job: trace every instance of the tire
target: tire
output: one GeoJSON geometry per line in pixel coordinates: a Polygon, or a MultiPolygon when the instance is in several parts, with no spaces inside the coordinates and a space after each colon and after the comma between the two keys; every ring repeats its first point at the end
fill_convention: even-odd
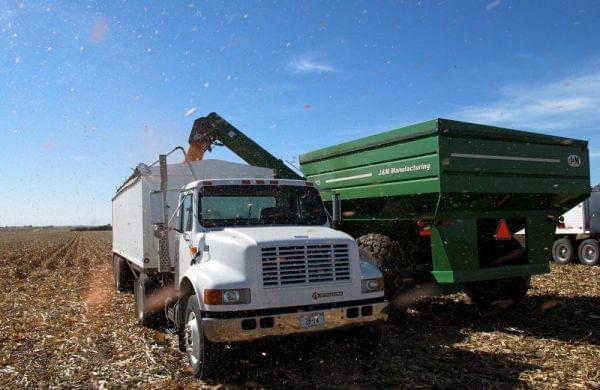
{"type": "Polygon", "coordinates": [[[187,355],[189,367],[191,372],[196,378],[203,379],[213,377],[218,367],[222,352],[217,344],[210,342],[206,337],[203,331],[201,318],[202,314],[198,300],[197,295],[194,294],[189,297],[186,307],[183,327],[185,351],[187,355]]]}
{"type": "Polygon", "coordinates": [[[139,325],[147,327],[155,327],[160,321],[163,307],[157,302],[152,301],[153,292],[156,290],[158,283],[153,279],[144,274],[140,274],[134,284],[135,309],[137,321],[139,325]]]}
{"type": "Polygon", "coordinates": [[[553,243],[552,250],[552,257],[554,261],[558,264],[562,264],[562,265],[571,263],[573,259],[574,252],[571,241],[567,238],[560,238],[553,243]]]}
{"type": "Polygon", "coordinates": [[[366,235],[360,236],[357,240],[358,247],[362,254],[366,253],[371,261],[375,263],[382,272],[384,277],[386,298],[392,296],[402,285],[403,278],[410,277],[411,271],[404,268],[404,256],[400,244],[388,236],[374,233],[371,233],[366,235]]]}
{"type": "Polygon", "coordinates": [[[586,265],[591,266],[599,264],[600,253],[599,242],[595,239],[586,239],[580,243],[578,250],[578,254],[580,263],[586,265]]]}
{"type": "Polygon", "coordinates": [[[526,296],[530,283],[530,276],[525,277],[518,277],[505,279],[491,280],[467,283],[465,291],[469,297],[473,302],[482,306],[490,306],[497,305],[503,307],[511,306],[518,303],[526,296]]]}
{"type": "Polygon", "coordinates": [[[131,280],[132,278],[131,271],[126,263],[126,260],[117,255],[113,255],[113,276],[114,280],[115,290],[120,292],[131,291],[131,280]]]}

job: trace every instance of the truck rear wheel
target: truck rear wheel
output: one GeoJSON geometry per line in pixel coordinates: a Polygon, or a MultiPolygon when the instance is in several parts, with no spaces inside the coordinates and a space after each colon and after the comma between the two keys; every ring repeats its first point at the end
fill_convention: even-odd
{"type": "Polygon", "coordinates": [[[358,246],[361,251],[365,251],[376,264],[381,271],[384,277],[386,297],[393,295],[400,286],[401,288],[403,279],[411,276],[404,266],[404,256],[400,244],[388,236],[375,233],[371,233],[358,237],[357,242],[358,246]]]}
{"type": "Polygon", "coordinates": [[[552,256],[554,261],[559,264],[569,264],[573,259],[573,253],[574,253],[571,241],[567,238],[560,238],[553,243],[552,250],[552,256]]]}
{"type": "Polygon", "coordinates": [[[162,313],[162,304],[153,300],[153,293],[157,287],[157,282],[145,274],[140,274],[134,283],[135,309],[138,324],[143,326],[150,327],[155,326],[159,321],[160,316],[162,313]]]}
{"type": "Polygon", "coordinates": [[[496,304],[499,306],[511,306],[521,301],[526,296],[530,283],[530,276],[525,277],[518,277],[505,279],[491,280],[467,283],[465,292],[474,303],[484,306],[491,306],[496,304]]]}
{"type": "Polygon", "coordinates": [[[114,283],[116,291],[123,292],[131,290],[131,282],[132,276],[131,271],[126,263],[126,260],[119,256],[115,254],[113,256],[113,268],[112,266],[113,273],[114,283]]]}
{"type": "Polygon", "coordinates": [[[210,342],[206,337],[203,331],[201,318],[202,314],[196,294],[192,294],[188,299],[185,313],[183,335],[184,333],[184,343],[190,369],[193,375],[200,379],[208,378],[214,374],[217,367],[220,355],[217,349],[217,344],[210,342]]]}
{"type": "Polygon", "coordinates": [[[587,265],[597,265],[599,262],[600,254],[600,250],[598,242],[596,239],[586,239],[580,243],[578,250],[578,254],[579,260],[582,264],[587,265]]]}

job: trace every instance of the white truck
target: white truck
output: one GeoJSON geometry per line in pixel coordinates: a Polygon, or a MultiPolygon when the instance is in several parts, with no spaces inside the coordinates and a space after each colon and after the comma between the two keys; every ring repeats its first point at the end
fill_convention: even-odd
{"type": "Polygon", "coordinates": [[[166,165],[166,155],[161,155],[158,161],[148,166],[141,164],[117,191],[113,199],[113,271],[116,288],[124,292],[133,284],[137,320],[142,325],[149,326],[159,319],[178,333],[180,350],[186,352],[192,373],[199,378],[211,375],[218,367],[219,351],[225,343],[251,340],[267,337],[369,325],[373,326],[388,319],[382,274],[371,262],[360,258],[357,244],[351,236],[331,228],[318,191],[309,181],[274,178],[274,169],[214,160],[195,161],[166,165]]]}
{"type": "Polygon", "coordinates": [[[552,252],[553,259],[556,263],[563,264],[571,263],[577,257],[579,262],[585,265],[595,265],[599,264],[600,256],[599,241],[600,235],[600,191],[592,191],[589,198],[564,214],[559,218],[559,222],[556,232],[556,240],[553,245],[552,252]]]}

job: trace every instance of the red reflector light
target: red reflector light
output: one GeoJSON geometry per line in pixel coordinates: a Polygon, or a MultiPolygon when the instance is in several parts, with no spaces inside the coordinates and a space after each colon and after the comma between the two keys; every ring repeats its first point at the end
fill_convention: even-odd
{"type": "Polygon", "coordinates": [[[508,225],[508,224],[505,219],[500,219],[495,232],[494,237],[497,240],[510,240],[512,236],[512,234],[508,225]]]}
{"type": "Polygon", "coordinates": [[[559,223],[558,222],[557,227],[561,229],[565,229],[566,227],[567,226],[563,223],[559,223]]]}
{"type": "Polygon", "coordinates": [[[255,181],[257,185],[261,185],[265,183],[265,182],[264,180],[256,179],[255,181]]]}
{"type": "Polygon", "coordinates": [[[430,227],[428,228],[424,228],[419,230],[419,235],[422,237],[428,237],[432,235],[432,231],[430,227]]]}
{"type": "Polygon", "coordinates": [[[249,180],[242,180],[242,185],[250,185],[251,183],[251,181],[249,180]]]}

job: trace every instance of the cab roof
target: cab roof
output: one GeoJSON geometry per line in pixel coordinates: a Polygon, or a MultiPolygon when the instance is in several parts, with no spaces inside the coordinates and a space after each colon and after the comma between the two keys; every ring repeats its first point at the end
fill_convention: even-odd
{"type": "Polygon", "coordinates": [[[186,190],[193,189],[199,187],[215,186],[236,185],[242,186],[245,185],[256,185],[281,186],[315,187],[312,182],[303,180],[287,179],[273,179],[251,178],[233,178],[229,179],[206,179],[194,181],[189,183],[181,189],[186,190]]]}

